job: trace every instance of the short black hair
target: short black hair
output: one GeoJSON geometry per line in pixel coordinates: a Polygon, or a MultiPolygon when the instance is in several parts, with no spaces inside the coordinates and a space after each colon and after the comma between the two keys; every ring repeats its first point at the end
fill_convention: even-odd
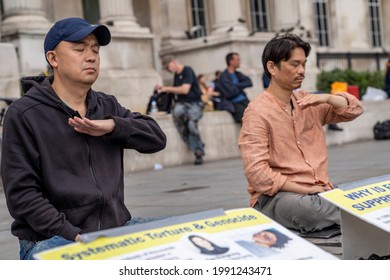
{"type": "Polygon", "coordinates": [[[293,50],[297,48],[301,48],[304,50],[306,58],[310,54],[311,48],[310,44],[301,39],[300,37],[292,33],[287,33],[275,37],[268,42],[265,47],[263,51],[262,58],[262,62],[265,73],[270,77],[271,76],[267,68],[267,62],[270,61],[274,62],[277,65],[279,65],[281,61],[286,61],[290,59],[293,50]]]}
{"type": "Polygon", "coordinates": [[[227,54],[225,58],[227,66],[229,66],[229,64],[232,59],[234,55],[240,55],[236,52],[231,52],[227,54]]]}

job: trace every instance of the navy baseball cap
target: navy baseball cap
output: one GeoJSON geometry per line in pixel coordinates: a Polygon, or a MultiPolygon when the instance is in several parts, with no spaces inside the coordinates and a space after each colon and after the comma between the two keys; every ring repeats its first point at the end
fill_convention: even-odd
{"type": "Polygon", "coordinates": [[[63,19],[55,23],[54,25],[49,31],[46,36],[44,43],[44,48],[45,54],[49,51],[53,50],[61,41],[74,42],[80,41],[92,33],[95,35],[100,46],[108,45],[111,39],[111,35],[109,30],[107,26],[101,25],[93,25],[81,18],[72,17],[63,19]]]}

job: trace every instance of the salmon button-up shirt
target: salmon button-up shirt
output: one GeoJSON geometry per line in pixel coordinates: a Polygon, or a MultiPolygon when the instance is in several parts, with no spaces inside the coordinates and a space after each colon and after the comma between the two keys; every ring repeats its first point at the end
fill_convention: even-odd
{"type": "Polygon", "coordinates": [[[336,93],[348,99],[348,106],[337,109],[328,104],[322,104],[301,109],[297,106],[297,100],[303,98],[307,93],[300,91],[292,93],[292,101],[293,109],[291,115],[286,105],[265,90],[251,102],[245,112],[238,142],[244,166],[244,172],[248,182],[247,190],[250,195],[250,205],[254,206],[262,193],[271,196],[276,194],[287,180],[306,186],[313,186],[319,184],[327,184],[332,187],[328,177],[328,158],[326,144],[326,139],[323,126],[332,123],[351,121],[363,113],[363,107],[359,100],[351,94],[345,93],[336,93]]]}

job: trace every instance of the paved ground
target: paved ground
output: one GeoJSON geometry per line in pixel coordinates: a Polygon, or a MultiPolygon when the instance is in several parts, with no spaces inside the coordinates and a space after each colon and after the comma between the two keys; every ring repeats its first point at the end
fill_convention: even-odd
{"type": "MultiPolygon", "coordinates": [[[[246,181],[242,171],[242,163],[240,157],[221,161],[207,162],[207,156],[202,166],[187,165],[157,170],[153,170],[130,173],[126,178],[126,203],[133,216],[172,216],[219,208],[228,209],[247,207],[248,197],[245,189],[246,181]]],[[[382,175],[390,174],[390,141],[378,141],[372,140],[329,147],[329,171],[332,181],[337,184],[345,183],[382,175]]],[[[11,259],[18,259],[18,246],[16,238],[11,235],[9,229],[12,220],[9,216],[2,189],[0,192],[0,260],[11,259]]],[[[331,240],[309,240],[337,256],[341,254],[340,238],[335,238],[331,240]]]]}

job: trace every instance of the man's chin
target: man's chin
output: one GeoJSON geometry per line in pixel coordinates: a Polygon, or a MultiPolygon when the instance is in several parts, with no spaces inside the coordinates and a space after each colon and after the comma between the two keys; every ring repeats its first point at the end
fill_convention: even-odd
{"type": "Polygon", "coordinates": [[[82,84],[89,87],[93,87],[92,86],[96,80],[96,79],[91,80],[93,79],[88,80],[84,79],[86,80],[82,80],[81,83],[82,84]]]}
{"type": "Polygon", "coordinates": [[[295,83],[294,84],[295,89],[301,88],[301,86],[303,82],[304,81],[298,81],[295,83]]]}
{"type": "Polygon", "coordinates": [[[98,76],[99,75],[89,75],[89,76],[84,78],[83,81],[85,84],[89,84],[91,85],[97,80],[98,76]]]}

